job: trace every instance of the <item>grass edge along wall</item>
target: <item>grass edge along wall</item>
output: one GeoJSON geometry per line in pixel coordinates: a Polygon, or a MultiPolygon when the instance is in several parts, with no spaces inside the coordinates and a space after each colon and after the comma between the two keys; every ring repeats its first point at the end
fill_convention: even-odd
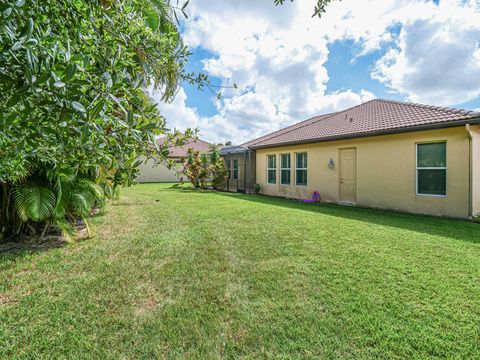
{"type": "Polygon", "coordinates": [[[469,218],[471,206],[474,215],[480,212],[480,141],[480,125],[471,126],[472,140],[472,172],[470,168],[470,144],[469,135],[465,126],[359,138],[335,141],[257,149],[256,158],[257,163],[256,170],[257,183],[261,185],[263,194],[291,198],[305,199],[310,197],[313,191],[319,191],[324,202],[341,202],[340,193],[340,154],[342,149],[356,149],[355,177],[355,205],[394,210],[414,213],[461,218],[469,218]],[[416,167],[417,143],[446,142],[446,196],[417,195],[416,167]],[[295,184],[296,153],[307,153],[307,186],[299,186],[295,184]],[[280,185],[280,168],[281,154],[291,154],[291,185],[280,185]],[[268,184],[267,179],[267,155],[276,155],[276,184],[268,184]]]}

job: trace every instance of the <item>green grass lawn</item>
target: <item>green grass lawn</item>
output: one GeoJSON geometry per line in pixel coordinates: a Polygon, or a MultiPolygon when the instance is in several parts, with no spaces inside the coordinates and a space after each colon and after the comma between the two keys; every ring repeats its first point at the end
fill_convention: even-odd
{"type": "Polygon", "coordinates": [[[173,188],[169,185],[140,185],[123,192],[122,200],[108,208],[105,215],[96,218],[97,237],[58,248],[0,254],[0,358],[99,358],[103,359],[168,358],[220,359],[225,358],[420,358],[437,357],[480,358],[480,225],[466,222],[328,205],[306,204],[269,197],[195,191],[173,188]]]}

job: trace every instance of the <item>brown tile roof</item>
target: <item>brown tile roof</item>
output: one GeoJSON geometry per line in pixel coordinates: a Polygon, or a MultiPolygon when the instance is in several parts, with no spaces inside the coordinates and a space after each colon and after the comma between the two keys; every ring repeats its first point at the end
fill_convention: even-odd
{"type": "Polygon", "coordinates": [[[332,113],[330,114],[329,114],[317,116],[295,124],[288,127],[263,136],[259,138],[253,140],[241,145],[241,146],[245,147],[249,147],[260,142],[266,141],[266,140],[275,138],[276,137],[284,134],[294,130],[311,124],[317,121],[335,114],[336,113],[332,113]]]}
{"type": "Polygon", "coordinates": [[[254,148],[269,147],[280,145],[326,141],[358,137],[363,137],[384,134],[456,126],[471,122],[480,122],[480,113],[471,111],[417,104],[381,99],[376,99],[343,111],[315,117],[243,144],[242,146],[254,148]]]}
{"type": "MultiPolygon", "coordinates": [[[[212,144],[197,138],[198,139],[190,139],[185,145],[181,146],[171,146],[169,149],[169,157],[173,158],[177,158],[186,156],[188,149],[193,148],[191,149],[197,150],[201,152],[207,152],[212,144]]],[[[158,144],[162,144],[165,138],[161,138],[157,139],[158,144]]]]}

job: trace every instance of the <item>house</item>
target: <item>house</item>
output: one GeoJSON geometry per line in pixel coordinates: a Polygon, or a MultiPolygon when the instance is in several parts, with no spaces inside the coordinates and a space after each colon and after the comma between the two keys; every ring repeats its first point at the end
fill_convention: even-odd
{"type": "Polygon", "coordinates": [[[243,144],[242,147],[255,152],[256,182],[261,185],[263,194],[299,199],[309,198],[315,190],[320,193],[322,201],[402,211],[406,212],[462,218],[469,218],[480,214],[480,113],[476,112],[394,101],[377,99],[343,111],[318,116],[243,144]]]}
{"type": "MultiPolygon", "coordinates": [[[[166,164],[159,164],[155,166],[154,160],[148,160],[147,162],[140,165],[140,174],[137,178],[137,181],[141,183],[166,182],[180,182],[177,172],[183,164],[183,160],[187,155],[189,149],[197,150],[201,152],[208,152],[211,144],[200,139],[190,139],[182,146],[173,146],[169,148],[169,152],[168,159],[171,160],[176,161],[178,167],[169,169],[166,164]]],[[[157,140],[159,144],[163,143],[164,138],[158,138],[157,140]]]]}

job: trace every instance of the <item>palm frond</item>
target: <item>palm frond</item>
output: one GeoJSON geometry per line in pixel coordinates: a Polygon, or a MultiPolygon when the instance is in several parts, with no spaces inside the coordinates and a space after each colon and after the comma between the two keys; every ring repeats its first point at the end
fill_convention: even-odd
{"type": "Polygon", "coordinates": [[[103,190],[101,186],[94,181],[86,178],[79,178],[78,180],[77,178],[76,186],[81,189],[85,191],[91,192],[96,198],[101,199],[105,196],[104,190],[103,190]]]}
{"type": "Polygon", "coordinates": [[[56,203],[52,213],[54,218],[64,218],[66,215],[69,206],[71,189],[73,187],[71,183],[67,183],[59,182],[59,184],[55,184],[56,194],[56,203]]]}
{"type": "Polygon", "coordinates": [[[163,32],[164,29],[161,29],[169,23],[173,25],[172,10],[169,4],[164,0],[147,0],[145,5],[142,10],[146,18],[148,26],[154,31],[158,31],[159,30],[163,32]]]}
{"type": "Polygon", "coordinates": [[[83,217],[88,216],[95,203],[95,198],[92,193],[86,191],[82,191],[77,189],[72,192],[71,196],[70,205],[73,212],[83,217]]]}
{"type": "Polygon", "coordinates": [[[64,218],[60,218],[62,219],[56,219],[55,222],[56,226],[59,228],[62,233],[62,234],[67,242],[73,242],[75,239],[76,231],[73,225],[68,221],[64,218]]]}
{"type": "Polygon", "coordinates": [[[94,236],[94,232],[92,227],[90,223],[87,219],[83,219],[83,221],[85,225],[87,236],[88,238],[92,238],[94,236]]]}
{"type": "Polygon", "coordinates": [[[15,187],[14,194],[15,208],[21,220],[25,222],[29,220],[38,221],[42,221],[48,219],[51,215],[56,203],[56,197],[54,192],[46,187],[33,181],[28,181],[15,187]]]}

